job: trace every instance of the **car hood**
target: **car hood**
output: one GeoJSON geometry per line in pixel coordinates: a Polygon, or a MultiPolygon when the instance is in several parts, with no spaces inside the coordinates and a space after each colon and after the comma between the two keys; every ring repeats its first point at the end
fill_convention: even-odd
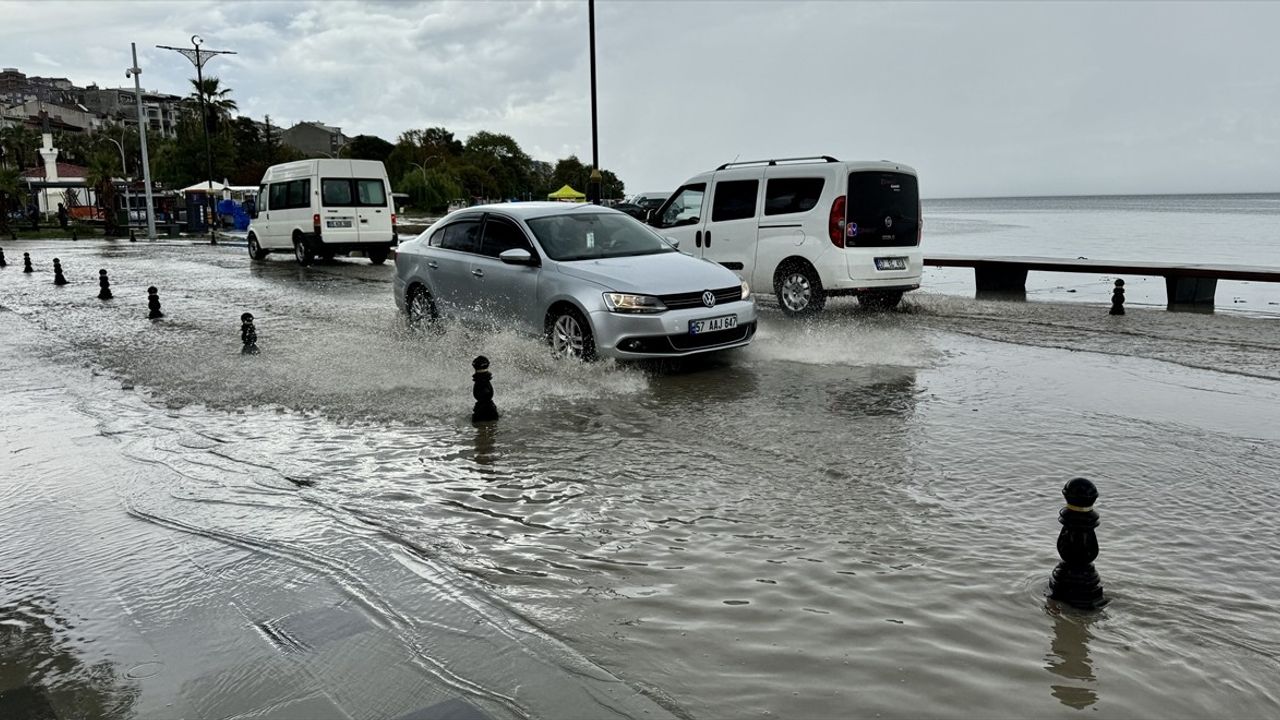
{"type": "Polygon", "coordinates": [[[736,286],[742,281],[736,274],[720,265],[676,252],[605,259],[558,262],[558,269],[563,274],[598,284],[611,291],[653,295],[661,295],[701,291],[736,286]]]}

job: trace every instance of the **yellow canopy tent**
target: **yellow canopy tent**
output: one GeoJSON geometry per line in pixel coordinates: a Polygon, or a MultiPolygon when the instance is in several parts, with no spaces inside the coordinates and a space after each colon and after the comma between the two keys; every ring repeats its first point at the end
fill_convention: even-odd
{"type": "Polygon", "coordinates": [[[568,185],[564,185],[562,188],[548,195],[547,199],[552,201],[573,202],[585,202],[586,198],[585,194],[575,190],[568,185]]]}

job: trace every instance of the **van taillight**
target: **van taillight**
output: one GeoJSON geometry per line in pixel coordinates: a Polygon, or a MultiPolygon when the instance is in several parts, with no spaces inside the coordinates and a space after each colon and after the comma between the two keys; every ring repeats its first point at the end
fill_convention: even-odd
{"type": "Polygon", "coordinates": [[[396,226],[397,221],[397,217],[395,213],[391,214],[391,224],[394,230],[396,226]]]}
{"type": "Polygon", "coordinates": [[[924,222],[922,208],[922,202],[918,202],[918,223],[917,242],[917,246],[921,245],[922,241],[923,225],[924,222]]]}
{"type": "Polygon", "coordinates": [[[845,231],[846,223],[845,219],[846,205],[846,196],[839,196],[833,202],[830,213],[829,220],[829,234],[831,241],[836,247],[845,248],[845,231]]]}
{"type": "Polygon", "coordinates": [[[313,228],[317,234],[320,230],[321,225],[320,214],[316,213],[318,214],[313,214],[313,228]]]}

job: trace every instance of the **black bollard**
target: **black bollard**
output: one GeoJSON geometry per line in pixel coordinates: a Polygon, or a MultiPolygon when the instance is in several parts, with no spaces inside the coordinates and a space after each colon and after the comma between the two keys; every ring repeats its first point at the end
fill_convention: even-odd
{"type": "Polygon", "coordinates": [[[1124,306],[1125,297],[1124,282],[1122,278],[1115,281],[1115,288],[1112,295],[1112,304],[1109,315],[1125,315],[1124,306]]]}
{"type": "Polygon", "coordinates": [[[54,284],[59,286],[68,284],[68,282],[63,274],[62,268],[60,264],[60,260],[57,258],[53,258],[54,284]]]}
{"type": "Polygon", "coordinates": [[[32,273],[33,271],[30,258],[29,253],[23,252],[24,266],[23,273],[32,273]]]}
{"type": "Polygon", "coordinates": [[[148,294],[149,319],[156,319],[164,317],[161,311],[161,306],[157,288],[151,285],[147,290],[148,294]]]}
{"type": "Polygon", "coordinates": [[[241,337],[243,345],[241,355],[255,355],[260,353],[259,349],[256,344],[257,337],[254,322],[254,317],[250,312],[246,312],[241,315],[241,337]]]}
{"type": "Polygon", "coordinates": [[[78,241],[78,237],[77,232],[75,228],[71,229],[72,238],[70,238],[74,241],[78,241]]]}
{"type": "Polygon", "coordinates": [[[493,399],[494,392],[489,371],[489,360],[483,356],[477,356],[473,361],[473,369],[477,372],[473,373],[473,395],[475,402],[473,409],[472,422],[487,422],[499,420],[499,414],[493,399]]]}
{"type": "Polygon", "coordinates": [[[129,241],[132,242],[136,242],[136,238],[135,231],[131,228],[129,232],[129,241]]]}
{"type": "Polygon", "coordinates": [[[5,258],[4,253],[2,248],[0,248],[0,268],[4,268],[7,267],[7,262],[5,258]]]}
{"type": "Polygon", "coordinates": [[[1059,512],[1059,521],[1062,526],[1057,542],[1057,549],[1062,561],[1054,569],[1049,587],[1049,597],[1081,610],[1096,610],[1107,604],[1108,600],[1104,596],[1100,578],[1093,565],[1099,551],[1095,530],[1099,523],[1099,516],[1092,508],[1098,497],[1098,491],[1092,482],[1084,478],[1075,478],[1068,482],[1062,490],[1067,505],[1059,512]]]}
{"type": "Polygon", "coordinates": [[[98,299],[103,300],[108,300],[113,298],[113,294],[110,289],[110,285],[106,269],[99,269],[99,277],[100,291],[98,295],[98,299]]]}

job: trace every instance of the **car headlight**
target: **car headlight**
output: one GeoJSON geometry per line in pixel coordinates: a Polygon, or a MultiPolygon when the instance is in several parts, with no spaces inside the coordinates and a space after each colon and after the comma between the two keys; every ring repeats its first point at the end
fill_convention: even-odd
{"type": "Polygon", "coordinates": [[[751,293],[750,287],[748,282],[744,281],[741,284],[741,300],[745,300],[749,298],[751,293]]]}
{"type": "Polygon", "coordinates": [[[612,312],[621,313],[655,313],[662,312],[667,309],[660,299],[653,296],[610,292],[603,295],[606,307],[612,312]]]}

